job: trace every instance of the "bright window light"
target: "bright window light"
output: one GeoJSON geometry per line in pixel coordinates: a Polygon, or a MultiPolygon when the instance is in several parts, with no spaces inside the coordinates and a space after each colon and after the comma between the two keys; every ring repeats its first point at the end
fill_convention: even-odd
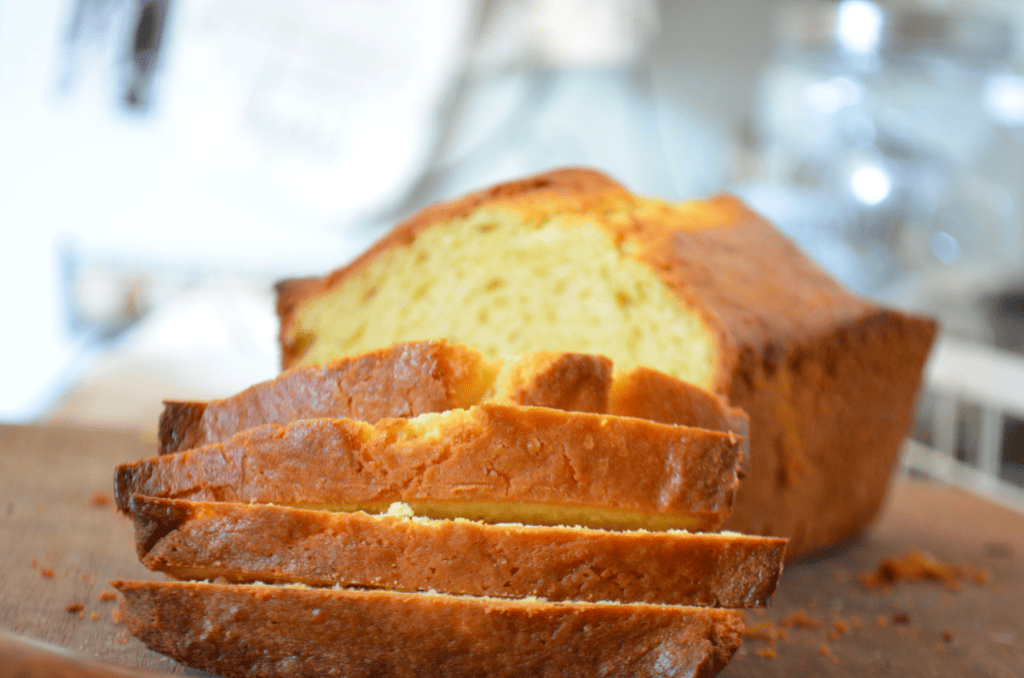
{"type": "Polygon", "coordinates": [[[881,168],[877,166],[865,166],[853,172],[850,182],[850,188],[856,199],[867,205],[875,205],[883,201],[890,194],[892,187],[892,181],[889,175],[881,168]]]}
{"type": "Polygon", "coordinates": [[[985,108],[996,121],[1007,126],[1024,126],[1024,77],[1010,75],[991,76],[986,83],[984,91],[984,100],[985,108]]]}
{"type": "Polygon", "coordinates": [[[839,4],[838,16],[837,37],[841,45],[850,52],[861,54],[869,54],[876,50],[880,41],[884,22],[884,15],[880,7],[873,3],[865,0],[845,0],[839,4]]]}

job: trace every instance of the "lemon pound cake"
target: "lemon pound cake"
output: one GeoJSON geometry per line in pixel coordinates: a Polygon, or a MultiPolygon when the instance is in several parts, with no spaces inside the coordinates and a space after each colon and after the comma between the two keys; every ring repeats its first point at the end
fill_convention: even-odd
{"type": "Polygon", "coordinates": [[[272,503],[301,507],[380,512],[397,500],[410,504],[418,515],[440,518],[455,517],[540,524],[577,524],[596,528],[717,530],[731,509],[737,489],[742,455],[736,435],[633,418],[563,411],[547,408],[488,403],[410,419],[385,419],[374,425],[347,419],[307,419],[284,426],[266,425],[237,434],[227,441],[122,465],[115,471],[114,486],[116,506],[127,514],[132,494],[197,500],[272,503]]]}
{"type": "Polygon", "coordinates": [[[464,519],[436,520],[415,516],[407,505],[395,503],[386,514],[320,511],[272,505],[159,499],[134,495],[130,507],[140,561],[149,568],[177,578],[236,582],[297,583],[319,587],[345,586],[517,598],[537,596],[550,600],[638,602],[738,608],[766,605],[781,575],[785,539],[723,533],[609,531],[563,526],[535,526],[506,523],[493,525],[464,519]]]}
{"type": "Polygon", "coordinates": [[[409,340],[443,338],[479,349],[487,360],[548,349],[609,356],[618,371],[647,366],[721,395],[750,416],[752,449],[748,473],[727,528],[790,537],[790,556],[831,545],[862,530],[880,508],[911,415],[923,365],[936,330],[932,320],[885,309],[850,295],[769,224],[729,195],[680,205],[636,196],[600,173],[570,168],[510,183],[425,209],[397,227],[351,264],[320,278],[288,280],[277,285],[283,367],[315,364],[409,340]]]}
{"type": "Polygon", "coordinates": [[[738,650],[743,630],[742,614],[737,610],[657,605],[493,599],[439,594],[186,582],[119,581],[112,584],[122,593],[121,616],[129,631],[151,648],[188,666],[230,677],[298,678],[340,675],[349,678],[377,678],[384,676],[471,678],[522,678],[555,676],[587,678],[705,678],[716,675],[738,650]]]}

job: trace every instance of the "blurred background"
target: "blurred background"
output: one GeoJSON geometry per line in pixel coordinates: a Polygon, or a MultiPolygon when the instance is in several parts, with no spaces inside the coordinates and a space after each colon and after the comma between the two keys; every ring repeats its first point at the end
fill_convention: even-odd
{"type": "Polygon", "coordinates": [[[302,0],[0,0],[0,275],[4,321],[0,341],[0,422],[50,422],[155,430],[161,398],[220,398],[278,373],[272,282],[283,277],[324,273],[350,260],[395,222],[428,204],[494,183],[566,164],[601,168],[636,192],[676,199],[733,191],[766,215],[849,288],[886,304],[935,314],[943,325],[908,462],[1024,504],[1024,154],[1024,4],[1018,0],[784,1],[556,0],[302,0]]]}

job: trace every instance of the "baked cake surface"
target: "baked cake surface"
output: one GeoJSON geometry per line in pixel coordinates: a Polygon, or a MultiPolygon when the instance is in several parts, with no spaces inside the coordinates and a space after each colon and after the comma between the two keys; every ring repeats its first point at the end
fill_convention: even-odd
{"type": "Polygon", "coordinates": [[[493,385],[495,367],[487,364],[479,352],[464,346],[450,344],[443,340],[404,342],[356,356],[339,358],[322,365],[306,366],[290,370],[273,380],[256,384],[233,396],[207,402],[165,401],[159,424],[159,448],[161,455],[226,440],[238,432],[265,424],[284,424],[304,418],[349,418],[372,423],[384,418],[413,417],[423,413],[468,407],[479,402],[493,385]]]}
{"type": "MultiPolygon", "coordinates": [[[[485,361],[479,351],[441,339],[397,343],[368,353],[336,359],[325,364],[294,367],[275,379],[258,383],[231,397],[204,402],[165,401],[159,428],[159,452],[165,454],[225,441],[238,432],[266,424],[284,425],[305,418],[346,418],[373,423],[385,418],[410,417],[468,407],[484,401],[645,418],[660,422],[734,433],[746,439],[749,431],[748,417],[740,409],[730,407],[723,399],[669,375],[642,367],[613,375],[612,361],[604,356],[540,350],[518,358],[485,361]]],[[[741,445],[745,455],[748,449],[745,439],[741,445]]]]}
{"type": "Polygon", "coordinates": [[[200,500],[273,503],[302,507],[379,512],[397,500],[411,504],[418,515],[547,524],[577,524],[600,528],[687,529],[700,532],[718,529],[734,502],[742,459],[739,438],[733,434],[662,424],[637,418],[562,411],[546,408],[486,403],[467,409],[424,415],[414,419],[385,419],[373,425],[346,419],[308,419],[283,426],[267,425],[236,434],[228,441],[122,465],[115,471],[115,502],[127,514],[132,494],[200,500]]]}
{"type": "Polygon", "coordinates": [[[750,468],[727,528],[792,538],[789,555],[798,555],[839,542],[863,529],[879,509],[910,418],[921,371],[935,333],[933,320],[885,309],[849,294],[764,220],[729,195],[680,205],[634,196],[601,173],[571,168],[509,183],[426,209],[398,226],[355,262],[321,278],[286,281],[277,287],[283,365],[312,364],[406,340],[442,337],[480,349],[486,358],[541,350],[570,351],[608,356],[620,370],[651,367],[721,395],[751,416],[750,468]]]}
{"type": "Polygon", "coordinates": [[[735,610],[657,605],[493,599],[437,594],[181,582],[113,582],[123,596],[120,613],[130,632],[151,648],[191,667],[233,677],[302,678],[334,675],[357,678],[446,676],[452,678],[488,676],[496,678],[550,677],[609,678],[711,677],[726,665],[740,645],[743,628],[741,613],[735,610]]]}
{"type": "Polygon", "coordinates": [[[410,507],[396,503],[386,514],[328,512],[258,504],[216,503],[151,498],[134,495],[130,507],[140,560],[146,566],[180,579],[226,580],[232,582],[295,583],[321,587],[346,586],[512,598],[537,597],[554,600],[640,602],[738,608],[766,605],[781,574],[785,543],[784,539],[716,533],[609,531],[563,526],[494,525],[465,520],[433,520],[413,516],[410,507]]]}

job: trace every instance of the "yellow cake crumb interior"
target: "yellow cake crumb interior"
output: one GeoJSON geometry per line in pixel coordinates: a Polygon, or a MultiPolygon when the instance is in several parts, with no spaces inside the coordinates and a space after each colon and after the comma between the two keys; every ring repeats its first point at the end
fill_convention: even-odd
{"type": "MultiPolygon", "coordinates": [[[[423,501],[405,500],[404,502],[415,516],[433,519],[464,519],[493,524],[515,524],[539,526],[576,526],[602,530],[623,531],[647,530],[652,532],[674,530],[699,531],[706,520],[702,516],[670,513],[646,513],[640,511],[587,506],[559,505],[539,502],[467,501],[423,501]]],[[[372,514],[386,513],[391,506],[390,502],[376,503],[342,504],[291,504],[295,508],[348,512],[361,511],[372,514]]]]}
{"type": "Polygon", "coordinates": [[[646,364],[708,389],[715,361],[713,340],[701,322],[649,269],[626,256],[631,242],[616,243],[598,221],[621,219],[622,213],[599,213],[520,211],[511,206],[493,205],[422,231],[411,243],[385,251],[365,268],[322,296],[309,300],[296,311],[293,339],[303,352],[300,362],[308,365],[405,341],[442,338],[479,349],[486,360],[544,350],[602,354],[611,358],[619,371],[646,364]]]}
{"type": "Polygon", "coordinates": [[[479,351],[464,345],[455,344],[448,346],[448,350],[459,357],[450,363],[456,368],[456,374],[451,385],[454,391],[454,408],[468,408],[484,400],[494,388],[496,379],[503,368],[503,360],[485,360],[479,351]]]}

